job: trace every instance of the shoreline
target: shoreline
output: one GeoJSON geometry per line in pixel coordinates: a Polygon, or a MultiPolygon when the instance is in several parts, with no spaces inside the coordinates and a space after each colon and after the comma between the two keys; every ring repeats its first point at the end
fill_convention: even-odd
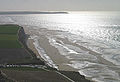
{"type": "MultiPolygon", "coordinates": [[[[45,53],[42,53],[46,55],[46,53],[49,58],[47,58],[52,60],[49,60],[53,62],[53,66],[51,66],[48,64],[51,68],[52,67],[59,69],[58,70],[70,71],[74,71],[78,72],[78,70],[66,64],[70,61],[68,59],[61,55],[60,54],[58,50],[56,50],[58,49],[54,47],[49,44],[49,40],[45,37],[41,35],[39,35],[40,40],[39,38],[38,42],[39,44],[43,49],[45,45],[45,48],[47,48],[45,51],[45,53]],[[51,52],[52,51],[54,52],[51,52]],[[62,63],[64,64],[61,64],[62,63]]],[[[45,55],[40,55],[42,54],[40,50],[38,49],[38,45],[35,46],[35,41],[34,37],[30,38],[32,37],[29,37],[27,42],[27,46],[35,53],[37,57],[41,59],[47,63],[51,63],[49,61],[45,61],[47,60],[43,58],[45,57],[41,57],[45,55]]],[[[29,31],[30,30],[26,27],[23,27],[26,34],[32,36],[33,36],[33,33],[29,31]]]]}
{"type": "MultiPolygon", "coordinates": [[[[55,67],[57,65],[53,63],[52,59],[47,58],[49,57],[50,56],[46,56],[45,54],[42,55],[41,50],[38,44],[36,47],[35,42],[36,39],[32,38],[29,38],[24,30],[24,27],[17,25],[15,26],[19,26],[19,29],[17,34],[18,36],[18,41],[23,45],[22,49],[23,47],[29,54],[30,55],[31,55],[32,60],[36,60],[34,59],[38,60],[36,59],[40,60],[42,62],[37,63],[39,64],[33,62],[34,61],[32,61],[28,63],[22,62],[24,63],[18,63],[14,62],[17,64],[12,64],[14,63],[10,64],[4,66],[6,67],[2,66],[4,67],[1,66],[1,70],[3,67],[3,69],[8,68],[9,71],[9,68],[13,68],[14,71],[14,68],[21,69],[19,68],[23,65],[37,65],[41,64],[39,65],[45,66],[47,71],[46,72],[50,71],[54,72],[54,73],[59,75],[65,79],[70,80],[68,81],[74,82],[79,79],[79,81],[83,80],[87,82],[88,82],[90,81],[86,79],[83,75],[79,74],[80,73],[73,70],[70,70],[69,66],[68,68],[67,68],[63,66],[60,66],[64,68],[62,69],[61,67],[60,70],[55,67]],[[71,74],[73,73],[77,76],[79,77],[75,77],[71,74]],[[45,58],[41,56],[44,56],[46,57],[46,59],[43,59],[45,58]],[[39,59],[38,58],[39,55],[39,59]],[[31,45],[28,45],[29,44],[31,45]],[[48,63],[49,62],[51,63],[48,63]],[[75,79],[76,78],[78,79],[75,79]]],[[[46,46],[50,46],[48,45],[49,43],[49,41],[45,38],[42,37],[44,42],[41,44],[45,45],[46,44],[46,46]],[[44,43],[45,41],[45,44],[44,43]]],[[[47,48],[51,50],[51,48],[54,50],[55,48],[50,47],[47,48]]],[[[8,25],[12,25],[14,24],[10,24],[8,25]]],[[[38,40],[37,40],[38,42],[40,41],[38,40]]],[[[55,55],[54,53],[53,55],[55,55]]],[[[49,53],[49,50],[48,51],[49,53]]]]}
{"type": "MultiPolygon", "coordinates": [[[[77,71],[88,79],[92,81],[92,80],[97,82],[102,81],[120,81],[119,56],[119,40],[118,42],[119,37],[117,36],[119,33],[119,29],[113,27],[109,28],[105,28],[108,26],[96,28],[98,27],[93,25],[95,24],[89,24],[94,27],[94,28],[84,25],[84,23],[87,24],[84,20],[84,16],[82,20],[83,21],[85,22],[80,23],[75,21],[79,21],[79,16],[74,15],[69,17],[69,18],[63,15],[55,15],[51,17],[51,15],[32,15],[28,16],[26,15],[14,16],[8,15],[10,16],[1,16],[1,23],[10,23],[17,24],[25,29],[27,29],[25,33],[29,34],[26,34],[26,38],[29,38],[27,44],[29,47],[28,51],[30,50],[34,52],[34,56],[32,53],[32,57],[34,58],[34,61],[32,61],[32,60],[31,56],[29,61],[27,57],[25,61],[18,60],[18,63],[22,64],[24,64],[20,62],[25,62],[25,64],[31,64],[27,62],[36,62],[35,63],[36,65],[39,64],[35,60],[41,60],[46,63],[47,63],[52,60],[54,62],[52,62],[50,66],[54,67],[55,66],[51,66],[53,64],[59,68],[59,70],[73,71],[77,71]],[[107,39],[104,37],[108,37],[114,38],[114,36],[110,33],[115,31],[117,30],[116,34],[115,32],[115,40],[109,38],[107,39]],[[72,19],[76,20],[66,21],[66,19],[63,21],[64,18],[72,19]],[[105,33],[106,35],[104,36],[100,36],[105,33]],[[61,21],[57,19],[62,18],[61,21]],[[104,29],[108,30],[106,33],[104,29]],[[38,37],[35,39],[31,37],[38,37]],[[47,59],[48,55],[50,59],[47,59]],[[44,53],[46,55],[43,57],[44,53]],[[89,28],[90,29],[92,30],[90,32],[89,28]],[[85,26],[86,28],[83,27],[85,26]]],[[[97,16],[96,20],[102,19],[104,16],[101,14],[106,14],[104,15],[109,16],[111,17],[111,14],[99,13],[100,16],[97,16]]],[[[117,12],[114,16],[112,14],[112,19],[118,17],[119,19],[119,15],[117,12]]],[[[44,65],[49,68],[48,64],[44,65]]],[[[94,14],[93,12],[93,16],[96,16],[95,12],[94,14]]],[[[108,18],[104,18],[105,20],[109,19],[109,17],[108,18]]],[[[99,20],[97,22],[101,24],[99,20]]],[[[89,13],[86,15],[90,16],[89,13]]],[[[23,55],[19,55],[20,57],[23,55]]],[[[12,62],[12,64],[14,63],[16,62],[12,62]]],[[[116,23],[118,24],[117,20],[116,23]]],[[[79,15],[81,14],[80,12],[79,15]]],[[[15,53],[14,51],[13,54],[15,53]]],[[[16,57],[18,56],[13,56],[16,57]]]]}
{"type": "MultiPolygon", "coordinates": [[[[39,47],[39,45],[36,44],[37,40],[35,38],[32,38],[32,37],[27,37],[27,41],[25,42],[26,43],[26,45],[29,49],[32,50],[32,52],[34,53],[37,59],[39,59],[42,60],[45,64],[46,65],[50,67],[54,68],[58,70],[57,66],[55,66],[55,64],[53,63],[53,61],[51,61],[52,63],[49,62],[49,61],[47,61],[47,58],[49,58],[50,61],[50,59],[49,56],[46,55],[45,53],[41,53],[42,48],[41,47],[39,47]],[[44,56],[45,54],[47,57],[44,56]],[[43,56],[42,54],[44,54],[43,56]],[[41,49],[39,50],[39,49],[41,49]],[[54,64],[54,66],[53,65],[54,64]],[[53,64],[52,63],[53,63],[53,64]]],[[[25,28],[23,27],[24,31],[25,31],[25,28]]],[[[25,35],[27,32],[25,32],[25,35]]],[[[28,35],[28,34],[27,34],[28,35]]],[[[44,52],[44,51],[43,52],[44,52]]]]}
{"type": "MultiPolygon", "coordinates": [[[[56,35],[55,34],[53,31],[49,30],[42,28],[44,29],[41,29],[37,30],[39,29],[34,29],[30,27],[27,27],[23,26],[25,30],[25,34],[26,33],[31,36],[34,37],[36,36],[39,43],[40,47],[42,47],[50,58],[51,58],[54,63],[55,64],[57,65],[59,70],[70,71],[78,72],[80,75],[85,76],[86,79],[91,81],[95,80],[94,81],[96,80],[92,79],[92,77],[87,77],[87,75],[82,71],[80,71],[80,68],[76,68],[73,66],[70,65],[74,65],[72,64],[76,65],[78,64],[73,64],[75,63],[69,61],[73,60],[71,61],[77,61],[77,58],[76,60],[74,59],[68,59],[67,60],[66,55],[62,55],[59,50],[60,49],[55,46],[53,45],[57,43],[60,44],[62,44],[62,42],[66,44],[67,44],[79,47],[81,49],[84,51],[88,51],[90,53],[88,54],[93,54],[93,55],[92,59],[90,59],[91,63],[92,61],[94,65],[96,62],[97,61],[91,60],[94,59],[94,55],[98,54],[96,55],[98,56],[99,54],[86,48],[81,46],[74,43],[72,43],[66,39],[52,37],[52,35],[56,35]],[[57,41],[54,43],[54,41],[52,43],[51,40],[53,40],[57,41]],[[49,34],[47,35],[45,34],[49,34]],[[50,37],[49,35],[50,34],[50,37]]],[[[105,62],[105,64],[113,65],[109,62],[106,62],[106,60],[100,57],[97,58],[99,58],[97,62],[98,62],[101,64],[105,62]]],[[[92,70],[93,69],[96,67],[91,66],[92,70]]],[[[88,63],[89,62],[85,62],[87,66],[87,63],[90,64],[88,63]]],[[[95,66],[98,68],[97,66],[100,66],[98,65],[95,66]]],[[[90,72],[92,71],[88,71],[88,73],[90,72]]],[[[37,52],[37,51],[35,48],[36,52],[37,52]]],[[[103,68],[102,65],[101,68],[103,68]]],[[[91,64],[92,66],[92,62],[91,64]]],[[[33,46],[33,43],[32,44],[33,46]]],[[[84,71],[84,68],[83,69],[84,71]]],[[[86,71],[87,73],[87,70],[86,71]]]]}
{"type": "MultiPolygon", "coordinates": [[[[57,69],[59,71],[68,71],[80,73],[78,74],[84,78],[85,79],[90,81],[88,82],[93,82],[91,79],[86,77],[79,72],[79,70],[74,68],[67,64],[61,64],[61,61],[65,63],[68,63],[69,62],[67,58],[66,58],[62,55],[60,55],[60,53],[56,55],[59,57],[53,57],[51,58],[50,51],[52,50],[46,50],[47,56],[48,58],[49,56],[48,60],[49,58],[52,60],[49,60],[53,62],[51,63],[54,65],[51,65],[49,61],[47,61],[43,58],[45,57],[41,57],[44,56],[40,54],[43,54],[39,52],[42,52],[38,49],[37,48],[36,46],[35,48],[35,42],[34,38],[28,38],[27,44],[28,48],[29,48],[36,54],[37,58],[42,59],[45,63],[46,64],[51,67],[57,69]],[[57,60],[61,59],[60,60],[60,61],[57,60]]],[[[54,48],[57,52],[56,53],[60,52],[57,50],[58,49],[50,45],[49,42],[50,41],[46,38],[42,36],[38,36],[40,37],[44,40],[43,41],[41,40],[39,41],[38,39],[38,41],[40,45],[44,45],[44,43],[47,47],[47,49],[53,49],[54,51],[54,48]],[[47,45],[49,44],[49,46],[47,45]]],[[[32,34],[34,33],[30,33],[27,28],[23,26],[25,33],[31,36],[31,34],[32,34]]],[[[55,56],[55,54],[51,54],[54,56],[55,56]]]]}
{"type": "MultiPolygon", "coordinates": [[[[40,34],[35,33],[39,39],[31,38],[31,37],[29,38],[28,39],[27,44],[28,44],[30,45],[26,45],[34,52],[35,52],[36,56],[39,56],[40,60],[42,59],[45,63],[47,65],[53,68],[56,68],[58,70],[68,71],[72,71],[76,72],[75,71],[79,73],[81,75],[85,77],[85,79],[87,79],[91,81],[92,81],[92,79],[88,77],[86,77],[83,73],[78,70],[80,69],[76,69],[68,65],[61,64],[61,60],[64,62],[68,63],[69,61],[65,59],[64,60],[65,56],[62,55],[62,57],[56,47],[51,45],[50,41],[49,43],[49,38],[51,37],[45,37],[43,33],[43,35],[38,35],[40,34]],[[41,49],[39,48],[44,48],[45,50],[44,52],[46,53],[41,53],[41,49]],[[47,56],[44,56],[47,57],[48,59],[45,60],[44,57],[41,57],[43,56],[46,54],[47,52],[47,56]],[[50,66],[49,60],[50,58],[50,62],[51,60],[52,62],[50,66]],[[60,61],[57,60],[61,59],[60,60],[60,61]],[[57,64],[58,68],[56,66],[57,64]],[[37,45],[36,43],[37,40],[37,45]]],[[[28,28],[24,27],[23,26],[24,31],[27,31],[25,32],[26,34],[31,36],[32,33],[32,38],[33,37],[35,36],[33,32],[35,32],[34,29],[31,33],[31,31],[30,32],[28,28]]],[[[79,45],[80,47],[81,48],[86,51],[89,51],[89,49],[87,49],[79,45]]],[[[99,62],[101,62],[101,63],[105,61],[106,60],[100,59],[99,62]],[[103,61],[100,61],[101,60],[103,61]]],[[[90,53],[97,54],[93,51],[88,52],[90,53]]],[[[107,64],[112,65],[110,62],[106,62],[107,64]]],[[[67,42],[69,42],[68,40],[67,42]]]]}

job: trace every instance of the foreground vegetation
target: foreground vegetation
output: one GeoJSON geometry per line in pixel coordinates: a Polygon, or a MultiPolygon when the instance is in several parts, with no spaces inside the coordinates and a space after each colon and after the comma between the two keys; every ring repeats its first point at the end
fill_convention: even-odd
{"type": "Polygon", "coordinates": [[[39,59],[37,59],[35,54],[27,47],[25,40],[27,38],[24,32],[23,28],[17,25],[0,25],[0,64],[40,64],[44,65],[44,62],[39,59]]]}
{"type": "Polygon", "coordinates": [[[17,35],[19,28],[18,26],[14,25],[0,25],[0,48],[22,48],[22,46],[18,40],[18,35],[17,35]]]}
{"type": "Polygon", "coordinates": [[[0,25],[0,34],[8,34],[17,35],[18,34],[19,26],[17,25],[0,25]]]}

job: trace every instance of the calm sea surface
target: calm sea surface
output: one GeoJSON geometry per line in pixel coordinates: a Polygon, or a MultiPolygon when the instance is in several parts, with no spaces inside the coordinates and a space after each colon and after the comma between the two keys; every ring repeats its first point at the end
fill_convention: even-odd
{"type": "Polygon", "coordinates": [[[10,23],[14,24],[18,24],[22,26],[27,26],[34,29],[41,29],[45,28],[46,29],[51,30],[57,34],[54,38],[53,35],[49,35],[51,34],[48,35],[53,37],[49,39],[51,43],[51,44],[57,48],[61,54],[62,55],[63,55],[69,59],[71,59],[71,61],[68,65],[72,66],[74,68],[79,69],[79,72],[87,77],[99,82],[120,82],[120,12],[72,12],[69,14],[39,14],[19,15],[0,15],[0,23],[2,24],[6,24],[10,23]],[[77,44],[75,45],[77,46],[69,44],[63,42],[63,44],[60,39],[59,46],[56,41],[55,43],[56,37],[69,39],[68,40],[72,43],[73,43],[77,44]],[[83,48],[83,50],[78,46],[81,46],[88,49],[88,51],[84,50],[83,48]],[[88,53],[92,51],[95,53],[88,53]],[[99,62],[102,61],[104,62],[99,62]]]}

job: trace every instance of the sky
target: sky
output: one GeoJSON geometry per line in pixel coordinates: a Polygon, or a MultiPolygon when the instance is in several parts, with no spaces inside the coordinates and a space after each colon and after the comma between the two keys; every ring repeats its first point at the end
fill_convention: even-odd
{"type": "Polygon", "coordinates": [[[116,11],[120,10],[120,0],[0,0],[0,11],[110,11],[114,10],[112,11],[116,11]]]}

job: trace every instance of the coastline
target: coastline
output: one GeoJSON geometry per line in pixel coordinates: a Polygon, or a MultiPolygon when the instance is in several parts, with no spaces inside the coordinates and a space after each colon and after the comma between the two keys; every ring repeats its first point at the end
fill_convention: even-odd
{"type": "MultiPolygon", "coordinates": [[[[54,15],[55,16],[47,15],[26,15],[14,16],[16,15],[10,16],[2,16],[1,19],[1,23],[9,23],[17,24],[25,28],[23,29],[28,29],[28,35],[26,35],[26,38],[29,38],[27,45],[31,47],[28,48],[36,54],[32,55],[32,57],[37,56],[35,60],[38,58],[44,62],[48,63],[50,61],[46,61],[48,56],[53,61],[51,65],[54,64],[61,70],[72,71],[76,71],[87,78],[87,79],[92,80],[97,82],[102,81],[118,81],[120,80],[119,75],[120,77],[119,56],[120,51],[119,46],[119,37],[116,36],[119,34],[119,29],[117,29],[119,26],[118,27],[115,25],[116,28],[112,27],[109,28],[107,27],[111,25],[104,26],[106,27],[101,26],[100,28],[97,28],[97,26],[93,24],[89,24],[94,27],[96,28],[92,28],[86,25],[87,24],[84,20],[86,17],[82,20],[81,18],[80,20],[84,21],[84,23],[83,22],[81,23],[77,22],[79,19],[79,16],[74,15],[70,13],[71,17],[67,20],[70,20],[70,21],[64,21],[64,18],[68,19],[67,18],[67,17],[63,15],[64,16],[54,15]],[[109,34],[111,38],[114,37],[111,33],[111,32],[115,32],[116,40],[107,39],[104,37],[108,37],[109,34]],[[45,54],[47,54],[46,58],[41,57],[45,54]],[[103,33],[108,34],[108,35],[105,35],[101,36],[103,33]],[[106,33],[104,29],[108,30],[106,33]],[[84,28],[84,24],[86,27],[87,28],[84,28]],[[59,18],[61,18],[60,22],[59,18]],[[76,19],[75,20],[71,20],[72,19],[76,19]],[[35,39],[33,38],[36,37],[35,39]],[[42,49],[42,54],[41,52],[42,49]]],[[[92,12],[93,16],[97,17],[99,17],[95,19],[98,20],[104,18],[104,20],[108,20],[110,15],[112,14],[106,13],[108,14],[103,15],[103,13],[100,13],[100,16],[96,16],[96,14],[92,12]],[[105,19],[104,16],[109,16],[105,19]]],[[[27,57],[26,61],[21,61],[27,63],[28,65],[28,62],[34,62],[30,56],[30,61],[29,61],[27,57]]],[[[112,15],[113,17],[111,18],[119,18],[119,14],[115,13],[117,14],[112,15]]],[[[115,23],[113,21],[115,20],[111,20],[111,21],[114,25],[115,23]]],[[[101,21],[97,21],[100,25],[101,25],[101,21]]],[[[21,60],[17,63],[24,64],[20,62],[21,60]]],[[[119,24],[117,21],[116,21],[116,24],[119,24]]],[[[48,68],[49,68],[48,64],[44,66],[48,66],[48,68]]],[[[90,16],[89,13],[86,15],[90,16]]],[[[12,64],[16,62],[12,62],[11,64],[12,64]]],[[[50,66],[53,67],[54,69],[54,66],[50,66]]],[[[18,56],[13,56],[16,57],[18,56]]]]}
{"type": "MultiPolygon", "coordinates": [[[[23,68],[23,69],[26,68],[27,70],[27,67],[24,67],[24,65],[27,65],[29,69],[30,64],[31,65],[33,65],[32,69],[34,70],[36,67],[33,66],[36,65],[40,65],[45,66],[45,68],[41,68],[39,69],[43,69],[45,73],[45,70],[47,74],[49,70],[50,71],[54,73],[54,75],[56,74],[65,79],[71,82],[82,81],[89,82],[91,82],[84,77],[85,76],[78,74],[80,73],[76,71],[76,73],[72,68],[72,70],[69,68],[67,68],[63,66],[60,66],[64,68],[62,70],[60,67],[60,70],[55,67],[53,62],[49,63],[50,62],[47,62],[51,60],[52,62],[51,58],[50,60],[47,61],[47,59],[50,59],[47,57],[49,56],[46,56],[47,55],[41,53],[40,55],[40,51],[37,49],[39,45],[38,44],[36,48],[35,44],[34,40],[35,41],[34,37],[33,39],[29,38],[24,30],[25,29],[21,26],[17,25],[15,25],[20,27],[17,34],[18,38],[18,41],[24,46],[21,48],[24,48],[26,52],[30,53],[28,54],[32,56],[32,60],[35,60],[36,59],[37,61],[38,57],[41,62],[35,63],[32,61],[28,63],[23,61],[23,63],[18,63],[14,62],[17,64],[13,64],[13,63],[7,65],[6,63],[5,67],[3,66],[2,68],[2,65],[0,70],[2,70],[7,76],[7,74],[10,76],[6,77],[8,78],[12,76],[11,74],[9,75],[10,71],[8,70],[10,69],[14,70],[14,74],[15,73],[17,74],[17,70],[16,72],[14,69],[15,68],[16,70],[19,69],[19,70],[23,68]],[[43,59],[45,58],[41,56],[44,56],[44,55],[48,58],[46,59],[43,59]],[[78,77],[74,77],[73,75],[74,74],[78,77]],[[27,41],[27,45],[26,43],[27,41]],[[52,67],[51,65],[52,63],[52,67]]],[[[48,45],[49,43],[49,42],[46,38],[40,37],[44,39],[42,40],[45,40],[43,43],[44,46],[46,43],[46,46],[50,46],[48,45]]],[[[50,47],[47,48],[51,50],[51,48],[54,50],[55,48],[50,47]]],[[[22,70],[21,73],[23,73],[22,70]]],[[[1,82],[1,77],[0,80],[1,82]]],[[[55,54],[54,55],[55,57],[55,54]]]]}
{"type": "MultiPolygon", "coordinates": [[[[56,50],[58,49],[50,45],[49,40],[45,37],[41,35],[42,36],[38,36],[42,38],[39,40],[38,41],[40,45],[40,46],[44,48],[44,47],[48,49],[45,50],[47,54],[47,59],[51,59],[50,60],[50,62],[46,60],[46,59],[43,59],[45,58],[41,56],[44,56],[44,53],[42,54],[38,47],[38,44],[36,47],[35,43],[35,39],[32,37],[33,38],[30,37],[28,38],[27,43],[28,48],[29,48],[36,54],[37,58],[38,58],[44,61],[46,65],[47,65],[58,70],[60,72],[64,71],[69,72],[74,72],[79,73],[80,77],[86,81],[84,82],[89,82],[87,81],[92,82],[94,82],[89,78],[87,78],[79,72],[79,70],[74,68],[67,64],[69,61],[68,59],[61,55],[60,54],[58,50],[56,50]],[[53,50],[54,52],[55,53],[52,52],[53,50]],[[53,62],[51,63],[51,60],[53,62]],[[54,65],[50,65],[52,64],[53,64],[54,65]]],[[[26,34],[32,36],[33,34],[33,33],[29,31],[29,29],[23,26],[24,30],[26,34]]]]}
{"type": "MultiPolygon", "coordinates": [[[[45,49],[46,48],[45,52],[46,52],[47,56],[50,57],[48,59],[50,59],[50,62],[46,60],[46,58],[43,57],[45,53],[42,53],[39,51],[38,45],[35,45],[35,38],[34,37],[31,38],[30,36],[27,41],[27,45],[36,54],[37,58],[41,59],[46,62],[45,63],[48,63],[47,65],[49,65],[50,67],[57,68],[58,70],[64,70],[64,71],[75,71],[78,72],[78,70],[68,65],[66,65],[70,61],[66,58],[64,56],[60,55],[59,51],[56,48],[50,45],[49,40],[45,37],[41,35],[39,35],[39,37],[40,39],[38,41],[41,47],[45,49]],[[49,63],[54,65],[49,65],[49,63]],[[50,63],[51,61],[52,63],[50,63]],[[42,55],[42,54],[44,54],[42,55]],[[38,49],[37,48],[38,48],[38,49]]],[[[26,34],[31,36],[33,36],[34,33],[29,31],[29,29],[25,27],[23,27],[26,34]]]]}

